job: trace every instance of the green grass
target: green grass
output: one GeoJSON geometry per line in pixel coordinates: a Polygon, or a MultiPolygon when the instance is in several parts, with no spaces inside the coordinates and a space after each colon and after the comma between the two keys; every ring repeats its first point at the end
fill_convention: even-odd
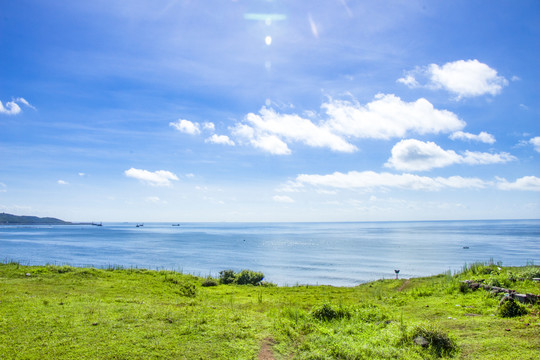
{"type": "Polygon", "coordinates": [[[257,359],[262,343],[270,341],[276,359],[428,359],[440,357],[471,359],[536,359],[540,350],[540,305],[526,305],[527,314],[506,319],[499,315],[499,297],[482,290],[472,291],[460,286],[460,280],[482,280],[486,283],[499,283],[518,291],[540,294],[540,284],[531,280],[538,275],[540,268],[533,266],[511,268],[488,264],[467,265],[460,273],[405,280],[380,280],[355,287],[305,286],[286,287],[239,285],[217,285],[217,279],[208,287],[209,278],[201,278],[170,271],[150,271],[142,269],[100,269],[63,266],[24,266],[16,263],[0,264],[0,359],[257,359]],[[413,342],[420,335],[430,343],[424,347],[413,342]]]}

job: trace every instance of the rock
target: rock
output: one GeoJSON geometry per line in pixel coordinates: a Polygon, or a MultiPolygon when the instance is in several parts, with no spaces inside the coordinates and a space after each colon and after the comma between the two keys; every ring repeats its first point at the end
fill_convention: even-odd
{"type": "Polygon", "coordinates": [[[531,280],[538,282],[540,282],[540,278],[534,278],[531,280]]]}
{"type": "Polygon", "coordinates": [[[532,304],[536,304],[537,301],[538,303],[539,297],[539,296],[532,294],[526,294],[527,301],[532,304]]]}
{"type": "Polygon", "coordinates": [[[429,345],[429,341],[425,338],[421,336],[417,336],[413,341],[414,343],[423,347],[428,347],[429,345]]]}
{"type": "Polygon", "coordinates": [[[26,273],[26,274],[24,275],[28,277],[32,275],[30,273],[26,273]]]}
{"type": "Polygon", "coordinates": [[[513,294],[513,298],[519,302],[522,303],[527,303],[527,296],[523,294],[519,294],[515,293],[517,294],[513,294]]]}
{"type": "Polygon", "coordinates": [[[474,283],[470,283],[469,286],[471,289],[476,290],[480,287],[480,284],[478,283],[472,282],[474,283]]]}

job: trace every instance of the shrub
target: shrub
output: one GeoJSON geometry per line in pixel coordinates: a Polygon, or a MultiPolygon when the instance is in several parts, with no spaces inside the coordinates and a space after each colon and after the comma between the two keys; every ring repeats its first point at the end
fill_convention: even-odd
{"type": "Polygon", "coordinates": [[[411,332],[406,337],[408,341],[413,341],[418,344],[423,342],[429,351],[436,357],[443,357],[452,356],[459,352],[459,348],[455,340],[450,336],[439,329],[431,325],[427,326],[415,326],[411,332]]]}
{"type": "Polygon", "coordinates": [[[192,297],[190,298],[196,297],[197,293],[196,287],[194,284],[190,283],[181,283],[175,292],[180,295],[183,296],[188,297],[192,297]]]}
{"type": "Polygon", "coordinates": [[[203,287],[207,287],[216,286],[218,285],[218,282],[214,279],[205,279],[202,284],[203,287]]]}
{"type": "Polygon", "coordinates": [[[470,292],[471,290],[468,284],[466,283],[459,283],[459,291],[464,294],[470,292]]]}
{"type": "Polygon", "coordinates": [[[242,270],[240,273],[236,273],[232,270],[224,270],[220,271],[219,282],[222,284],[232,284],[232,283],[240,285],[260,285],[264,277],[264,273],[247,270],[242,270]]]}
{"type": "Polygon", "coordinates": [[[517,303],[512,299],[508,299],[507,301],[503,302],[503,304],[499,306],[498,312],[499,316],[503,317],[504,318],[521,316],[527,314],[527,310],[524,306],[517,303]]]}
{"type": "Polygon", "coordinates": [[[232,270],[221,270],[219,274],[219,282],[222,284],[230,284],[235,282],[236,278],[236,273],[232,270]]]}
{"type": "Polygon", "coordinates": [[[255,272],[250,270],[242,270],[236,277],[236,283],[240,285],[257,285],[262,281],[264,277],[263,273],[259,272],[255,272]]]}
{"type": "Polygon", "coordinates": [[[323,304],[322,306],[317,307],[311,311],[311,315],[315,318],[320,320],[327,321],[344,318],[349,318],[352,316],[348,310],[341,307],[338,309],[334,309],[331,305],[327,304],[323,304]]]}

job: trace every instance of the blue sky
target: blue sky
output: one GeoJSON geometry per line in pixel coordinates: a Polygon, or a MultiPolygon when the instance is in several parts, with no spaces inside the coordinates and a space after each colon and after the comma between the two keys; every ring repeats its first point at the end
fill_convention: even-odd
{"type": "Polygon", "coordinates": [[[281,1],[277,0],[227,1],[41,1],[3,1],[0,22],[0,212],[55,217],[76,221],[347,221],[540,218],[540,3],[536,1],[281,1]]]}

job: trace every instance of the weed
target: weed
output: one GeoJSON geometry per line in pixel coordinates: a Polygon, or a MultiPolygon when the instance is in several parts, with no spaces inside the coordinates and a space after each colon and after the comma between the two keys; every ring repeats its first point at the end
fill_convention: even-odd
{"type": "Polygon", "coordinates": [[[330,305],[326,303],[317,307],[312,310],[311,315],[315,318],[324,321],[330,321],[335,319],[350,318],[351,314],[349,310],[342,307],[335,309],[330,305]]]}
{"type": "Polygon", "coordinates": [[[459,348],[454,338],[450,336],[437,327],[429,324],[430,325],[417,325],[406,335],[404,340],[408,342],[413,342],[427,348],[428,351],[437,357],[452,356],[459,352],[459,348]]]}
{"type": "Polygon", "coordinates": [[[525,306],[519,304],[512,299],[507,299],[509,300],[505,301],[499,306],[498,313],[499,316],[505,318],[515,317],[519,316],[526,315],[528,311],[527,310],[525,306]]]}
{"type": "Polygon", "coordinates": [[[208,287],[217,286],[218,284],[218,282],[214,279],[208,278],[210,279],[206,279],[202,282],[202,286],[204,287],[208,287]]]}

